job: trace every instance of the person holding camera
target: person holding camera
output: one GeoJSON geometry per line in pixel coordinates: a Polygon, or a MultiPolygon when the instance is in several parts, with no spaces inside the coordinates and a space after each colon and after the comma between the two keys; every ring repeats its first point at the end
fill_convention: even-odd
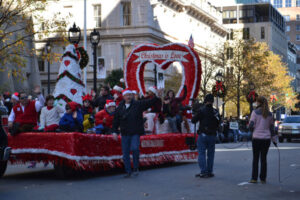
{"type": "Polygon", "coordinates": [[[140,135],[143,135],[145,131],[144,126],[143,112],[147,110],[157,102],[158,102],[160,97],[162,93],[162,90],[158,90],[158,97],[156,96],[150,99],[135,101],[132,91],[126,89],[122,91],[123,101],[119,105],[115,112],[112,130],[113,136],[116,141],[118,139],[117,135],[120,127],[123,157],[123,161],[125,166],[126,173],[125,178],[129,178],[131,175],[138,176],[139,158],[139,153],[140,135]],[[132,172],[130,158],[130,154],[131,150],[133,157],[133,175],[132,172]]]}
{"type": "Polygon", "coordinates": [[[200,122],[198,133],[198,139],[197,144],[199,156],[198,157],[198,163],[201,171],[200,174],[196,174],[196,177],[207,178],[214,176],[213,171],[214,158],[215,150],[216,136],[221,120],[219,112],[215,109],[213,107],[214,98],[212,94],[209,94],[205,96],[204,106],[196,112],[192,119],[192,123],[200,122]]]}

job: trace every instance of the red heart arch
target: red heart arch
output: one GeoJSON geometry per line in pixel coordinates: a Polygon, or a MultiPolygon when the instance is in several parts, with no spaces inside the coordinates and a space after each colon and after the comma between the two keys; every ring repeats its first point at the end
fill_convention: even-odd
{"type": "Polygon", "coordinates": [[[201,63],[198,54],[193,49],[188,46],[184,44],[178,43],[171,43],[166,45],[160,46],[156,44],[142,44],[135,47],[128,56],[124,69],[124,76],[126,87],[127,88],[141,92],[145,95],[144,73],[145,65],[150,62],[157,64],[161,69],[165,70],[169,67],[171,63],[176,62],[180,62],[184,69],[183,72],[183,79],[179,90],[176,96],[182,95],[183,91],[183,86],[186,85],[187,87],[187,96],[183,103],[184,105],[189,104],[189,99],[197,97],[200,87],[201,79],[201,63]]]}

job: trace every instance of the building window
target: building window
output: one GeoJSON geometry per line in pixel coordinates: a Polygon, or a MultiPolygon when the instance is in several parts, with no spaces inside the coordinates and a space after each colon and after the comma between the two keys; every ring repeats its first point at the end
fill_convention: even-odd
{"type": "Polygon", "coordinates": [[[300,0],[296,0],[296,7],[300,7],[300,0]]]}
{"type": "Polygon", "coordinates": [[[230,29],[230,33],[227,34],[227,40],[233,40],[233,36],[234,34],[233,29],[230,29]]]}
{"type": "Polygon", "coordinates": [[[300,34],[297,34],[296,36],[296,40],[299,41],[300,41],[300,34]]]}
{"type": "Polygon", "coordinates": [[[291,36],[287,35],[287,41],[290,41],[290,37],[291,36]]]}
{"type": "Polygon", "coordinates": [[[286,22],[290,21],[290,15],[284,15],[285,20],[286,22]]]}
{"type": "Polygon", "coordinates": [[[247,17],[253,17],[253,10],[247,10],[247,17]]]}
{"type": "Polygon", "coordinates": [[[290,30],[290,26],[287,25],[286,28],[286,32],[289,32],[290,30]]]}
{"type": "Polygon", "coordinates": [[[296,31],[300,31],[300,25],[296,25],[296,31]]]}
{"type": "Polygon", "coordinates": [[[285,3],[285,7],[291,7],[292,3],[291,0],[286,0],[285,3]]]}
{"type": "Polygon", "coordinates": [[[122,9],[123,22],[122,25],[125,26],[130,26],[131,24],[131,2],[123,2],[121,3],[122,9]]]}
{"type": "Polygon", "coordinates": [[[263,27],[261,27],[261,39],[265,39],[265,28],[263,27]]]}
{"type": "Polygon", "coordinates": [[[99,5],[94,5],[94,15],[95,27],[101,27],[101,5],[97,4],[99,5]]]}
{"type": "Polygon", "coordinates": [[[233,48],[229,47],[228,49],[227,47],[227,53],[226,51],[228,61],[229,59],[233,59],[233,48]]]}
{"type": "Polygon", "coordinates": [[[282,0],[274,0],[274,3],[273,4],[275,8],[281,8],[282,6],[282,0]]]}
{"type": "Polygon", "coordinates": [[[101,46],[97,46],[97,57],[101,57],[102,55],[102,50],[101,46]]]}
{"type": "Polygon", "coordinates": [[[38,67],[40,72],[44,72],[45,70],[45,63],[42,57],[38,57],[38,67]]]}
{"type": "Polygon", "coordinates": [[[300,15],[298,13],[296,16],[296,20],[299,21],[300,21],[300,15]]]}
{"type": "Polygon", "coordinates": [[[122,59],[123,63],[122,62],[123,66],[125,65],[127,57],[131,51],[132,50],[132,46],[130,45],[122,45],[122,55],[123,61],[122,59]]]}
{"type": "Polygon", "coordinates": [[[243,28],[243,39],[249,39],[250,37],[250,29],[248,28],[243,28]]]}

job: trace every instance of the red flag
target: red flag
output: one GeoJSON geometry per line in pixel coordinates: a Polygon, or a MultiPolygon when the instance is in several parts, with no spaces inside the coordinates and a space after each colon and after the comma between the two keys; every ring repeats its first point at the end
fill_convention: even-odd
{"type": "Polygon", "coordinates": [[[191,33],[188,43],[188,47],[189,46],[192,48],[194,48],[194,41],[191,33]]]}

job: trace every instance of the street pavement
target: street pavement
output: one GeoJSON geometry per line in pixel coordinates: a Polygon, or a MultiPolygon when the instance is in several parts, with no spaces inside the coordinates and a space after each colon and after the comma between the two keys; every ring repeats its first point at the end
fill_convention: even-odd
{"type": "Polygon", "coordinates": [[[0,200],[74,200],[152,200],[217,200],[248,199],[263,200],[267,199],[274,200],[300,200],[300,142],[284,143],[280,144],[281,164],[281,183],[279,182],[278,171],[278,151],[272,146],[268,155],[268,175],[267,184],[248,184],[251,174],[251,166],[252,158],[251,143],[245,144],[237,149],[231,149],[240,145],[238,144],[218,144],[215,159],[215,177],[207,179],[194,178],[194,175],[200,171],[196,160],[144,169],[142,169],[138,177],[127,179],[123,178],[123,174],[120,170],[64,180],[57,178],[54,173],[52,165],[45,168],[41,163],[34,169],[28,169],[26,165],[13,166],[9,164],[6,174],[0,181],[0,200]]]}

